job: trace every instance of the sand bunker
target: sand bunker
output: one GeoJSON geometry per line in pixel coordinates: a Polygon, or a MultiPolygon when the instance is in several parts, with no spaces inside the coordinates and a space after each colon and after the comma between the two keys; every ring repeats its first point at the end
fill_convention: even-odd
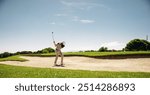
{"type": "MultiPolygon", "coordinates": [[[[20,66],[36,67],[45,68],[51,68],[68,69],[84,70],[101,71],[124,71],[141,72],[150,72],[150,58],[145,58],[127,59],[99,59],[84,57],[65,57],[64,60],[65,67],[54,67],[53,65],[55,57],[33,57],[21,56],[21,57],[29,60],[30,61],[22,62],[14,61],[10,61],[0,62],[0,64],[4,64],[20,66]]],[[[60,60],[58,60],[58,65],[60,62],[60,60]]]]}

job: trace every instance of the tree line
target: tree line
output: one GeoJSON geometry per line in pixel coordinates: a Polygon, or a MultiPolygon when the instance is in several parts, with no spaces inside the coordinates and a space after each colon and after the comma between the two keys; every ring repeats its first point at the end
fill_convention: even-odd
{"type": "Polygon", "coordinates": [[[8,57],[13,55],[26,54],[38,54],[47,53],[51,53],[55,51],[53,48],[49,47],[47,48],[45,48],[41,50],[36,51],[32,52],[34,51],[19,51],[15,53],[13,53],[5,52],[0,54],[0,58],[3,58],[8,57]]]}
{"type": "MultiPolygon", "coordinates": [[[[118,51],[149,51],[150,51],[150,42],[146,40],[142,39],[134,39],[130,41],[126,44],[126,47],[121,50],[118,51]]],[[[116,51],[118,50],[108,50],[108,48],[106,47],[102,47],[97,51],[102,52],[112,51],[116,51]]]]}
{"type": "Polygon", "coordinates": [[[55,51],[53,48],[49,47],[48,48],[44,48],[44,49],[32,52],[33,51],[26,51],[16,52],[16,54],[39,54],[46,53],[50,53],[55,51]]]}
{"type": "MultiPolygon", "coordinates": [[[[130,41],[126,44],[126,47],[121,50],[119,50],[120,51],[150,51],[150,42],[146,40],[140,39],[134,39],[130,41]]],[[[2,58],[14,55],[25,54],[36,54],[51,53],[56,51],[52,48],[50,47],[47,48],[44,48],[44,49],[33,52],[31,51],[24,51],[13,53],[5,52],[0,54],[0,58],[2,58]]],[[[106,47],[101,47],[97,50],[88,50],[83,52],[98,52],[96,51],[101,52],[111,52],[118,51],[118,50],[108,50],[108,48],[106,47]]],[[[84,51],[80,51],[78,52],[82,52],[84,51]]]]}

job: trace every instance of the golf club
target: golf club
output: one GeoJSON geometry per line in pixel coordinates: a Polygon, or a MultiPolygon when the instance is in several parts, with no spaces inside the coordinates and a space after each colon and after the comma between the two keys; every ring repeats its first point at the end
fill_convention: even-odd
{"type": "Polygon", "coordinates": [[[54,35],[52,31],[52,38],[54,42],[55,40],[54,39],[54,35]]]}
{"type": "MultiPolygon", "coordinates": [[[[52,36],[53,42],[55,41],[54,36],[54,32],[52,32],[52,36]]],[[[66,44],[64,40],[63,42],[61,42],[64,46],[66,44]]]]}

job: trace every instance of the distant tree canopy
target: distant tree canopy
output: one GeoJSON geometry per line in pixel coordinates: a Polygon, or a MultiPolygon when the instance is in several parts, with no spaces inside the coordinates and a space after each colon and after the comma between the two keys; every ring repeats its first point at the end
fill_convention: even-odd
{"type": "Polygon", "coordinates": [[[32,51],[22,51],[21,52],[17,52],[14,54],[32,54],[32,51]]]}
{"type": "Polygon", "coordinates": [[[127,44],[125,48],[126,51],[145,51],[150,50],[150,42],[142,39],[134,39],[129,42],[127,44]]]}
{"type": "Polygon", "coordinates": [[[108,51],[108,48],[106,47],[102,47],[97,51],[101,52],[105,52],[108,51]]]}
{"type": "Polygon", "coordinates": [[[13,55],[14,54],[7,52],[2,53],[0,54],[0,58],[3,58],[8,57],[13,55]]]}
{"type": "Polygon", "coordinates": [[[44,53],[50,53],[56,51],[54,49],[49,47],[50,48],[46,48],[41,50],[43,54],[44,53]]]}
{"type": "Polygon", "coordinates": [[[36,53],[38,54],[41,53],[50,53],[55,51],[53,48],[49,47],[47,48],[45,48],[41,50],[39,50],[33,53],[37,54],[36,53]]]}
{"type": "Polygon", "coordinates": [[[78,51],[81,52],[96,52],[96,50],[86,50],[84,51],[78,51]]]}
{"type": "Polygon", "coordinates": [[[31,51],[26,51],[16,52],[16,54],[37,54],[46,53],[50,53],[55,51],[53,48],[49,47],[48,48],[44,48],[44,49],[33,52],[31,51]]]}
{"type": "Polygon", "coordinates": [[[40,54],[45,53],[50,53],[55,51],[53,48],[49,47],[48,48],[44,48],[44,49],[33,52],[31,51],[22,51],[14,53],[4,52],[5,53],[0,53],[0,58],[3,58],[8,57],[13,55],[24,54],[38,54],[42,53],[40,54]]]}

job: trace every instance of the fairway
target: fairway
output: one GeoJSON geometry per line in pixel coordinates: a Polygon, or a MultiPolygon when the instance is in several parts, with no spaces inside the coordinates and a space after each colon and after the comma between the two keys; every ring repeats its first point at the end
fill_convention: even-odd
{"type": "Polygon", "coordinates": [[[101,71],[95,71],[79,70],[74,70],[60,69],[44,68],[37,68],[17,66],[6,65],[0,64],[0,77],[3,78],[150,78],[150,73],[146,72],[117,72],[101,71]]]}
{"type": "MultiPolygon", "coordinates": [[[[64,61],[65,67],[53,67],[53,63],[55,58],[53,57],[37,57],[21,56],[21,58],[29,60],[24,62],[14,61],[8,61],[0,62],[0,64],[4,64],[11,65],[20,66],[35,67],[46,68],[65,69],[82,70],[99,71],[119,71],[136,72],[150,72],[150,66],[149,61],[150,63],[150,58],[140,58],[120,59],[100,59],[85,57],[76,57],[78,56],[70,57],[65,57],[64,61]]],[[[60,63],[60,61],[57,62],[60,63]]]]}

